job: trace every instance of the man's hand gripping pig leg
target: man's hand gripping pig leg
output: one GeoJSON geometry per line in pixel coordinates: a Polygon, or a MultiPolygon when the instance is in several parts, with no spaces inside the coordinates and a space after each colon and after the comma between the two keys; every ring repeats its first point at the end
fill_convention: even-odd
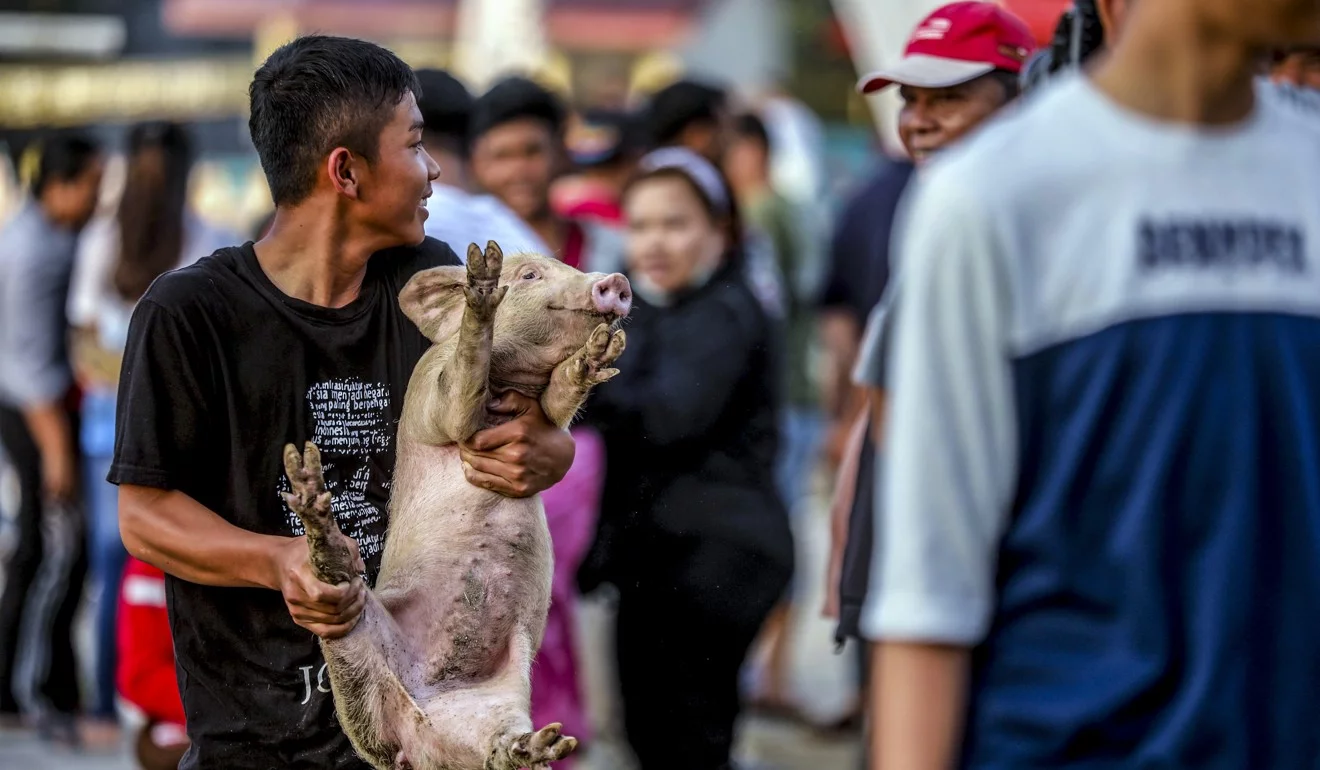
{"type": "MultiPolygon", "coordinates": [[[[411,731],[427,726],[427,719],[396,675],[402,664],[396,657],[406,652],[406,646],[391,618],[371,592],[361,586],[362,601],[355,603],[351,620],[331,634],[322,634],[322,650],[328,664],[338,717],[358,753],[376,767],[400,770],[411,767],[401,750],[411,731]],[[360,633],[347,636],[361,621],[360,633]],[[359,729],[370,724],[373,729],[359,729]]],[[[285,471],[293,491],[284,495],[287,503],[303,524],[312,574],[321,583],[336,587],[361,581],[364,567],[355,542],[341,532],[333,516],[330,491],[326,491],[319,449],[310,441],[301,455],[291,443],[284,450],[285,471]]]]}

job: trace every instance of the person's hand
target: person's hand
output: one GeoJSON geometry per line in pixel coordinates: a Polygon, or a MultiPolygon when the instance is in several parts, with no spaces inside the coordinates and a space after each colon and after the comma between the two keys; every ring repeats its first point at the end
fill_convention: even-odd
{"type": "Polygon", "coordinates": [[[836,469],[841,465],[847,446],[852,425],[851,421],[842,418],[835,420],[828,426],[824,446],[824,452],[829,468],[836,469]]]}
{"type": "Polygon", "coordinates": [[[539,493],[559,482],[568,473],[574,459],[575,445],[569,433],[550,422],[542,410],[538,400],[510,390],[490,404],[489,411],[498,415],[511,415],[512,419],[502,424],[476,433],[469,441],[459,444],[466,479],[472,484],[508,497],[523,498],[539,493]]]}
{"type": "Polygon", "coordinates": [[[42,455],[41,462],[41,473],[43,493],[47,499],[62,503],[68,503],[74,499],[77,489],[76,460],[69,451],[51,451],[42,455]]]}
{"type": "MultiPolygon", "coordinates": [[[[291,616],[296,624],[325,639],[339,638],[350,632],[356,624],[365,605],[367,590],[361,577],[354,577],[351,582],[334,585],[320,581],[315,575],[310,560],[310,551],[305,537],[293,537],[281,546],[276,558],[279,580],[279,587],[291,616]]],[[[356,543],[350,538],[357,571],[366,571],[356,543]]]]}

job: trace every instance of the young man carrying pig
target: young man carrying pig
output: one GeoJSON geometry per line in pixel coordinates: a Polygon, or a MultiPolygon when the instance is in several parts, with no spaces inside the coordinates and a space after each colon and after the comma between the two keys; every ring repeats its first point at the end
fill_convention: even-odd
{"type": "MultiPolygon", "coordinates": [[[[399,308],[398,293],[417,270],[459,263],[449,246],[423,236],[425,203],[440,169],[422,145],[417,81],[408,66],[383,48],[351,39],[303,37],[277,50],[257,72],[251,87],[251,132],[278,211],[264,239],[220,252],[157,280],[135,310],[122,372],[115,456],[108,480],[120,485],[121,533],[131,554],[166,571],[168,605],[191,747],[180,766],[191,769],[364,768],[335,719],[330,685],[316,637],[342,637],[353,628],[380,565],[395,456],[395,432],[408,379],[429,342],[399,308]],[[282,448],[307,439],[320,446],[335,519],[358,548],[361,578],[335,586],[316,581],[297,517],[285,506],[282,448]]],[[[560,480],[574,459],[573,439],[546,419],[536,400],[509,393],[489,406],[512,420],[475,435],[461,450],[469,482],[514,498],[535,494],[560,480]]]]}

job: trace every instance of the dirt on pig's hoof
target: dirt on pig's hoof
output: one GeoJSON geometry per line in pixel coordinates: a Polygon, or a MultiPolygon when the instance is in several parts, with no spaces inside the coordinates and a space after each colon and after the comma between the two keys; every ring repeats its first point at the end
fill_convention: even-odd
{"type": "Polygon", "coordinates": [[[563,759],[575,750],[578,742],[576,738],[562,735],[562,723],[552,723],[535,732],[523,735],[514,742],[510,752],[513,759],[530,770],[549,770],[549,763],[563,759]]]}

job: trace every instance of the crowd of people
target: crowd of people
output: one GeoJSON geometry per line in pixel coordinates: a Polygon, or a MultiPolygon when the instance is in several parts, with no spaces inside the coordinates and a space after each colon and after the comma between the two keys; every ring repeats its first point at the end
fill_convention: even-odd
{"type": "Polygon", "coordinates": [[[115,739],[121,700],[144,718],[132,742],[142,768],[361,767],[338,724],[317,639],[349,634],[380,563],[393,443],[328,458],[327,477],[342,529],[359,543],[362,579],[318,586],[280,488],[280,447],[314,435],[326,388],[379,388],[343,430],[394,426],[421,338],[398,321],[397,290],[417,268],[461,263],[469,242],[548,254],[585,272],[625,272],[635,294],[619,376],[599,388],[567,436],[514,393],[491,405],[512,422],[477,434],[463,450],[469,481],[512,497],[541,493],[555,555],[550,618],[532,670],[532,721],[562,723],[588,757],[599,734],[584,686],[579,600],[608,596],[622,734],[641,768],[730,769],[737,720],[748,708],[793,713],[788,626],[801,607],[794,543],[818,473],[831,485],[827,614],[857,651],[871,767],[1309,767],[1320,752],[1315,730],[1317,501],[1317,243],[1320,153],[1320,12],[1305,0],[1083,0],[1095,46],[1066,38],[1042,52],[1024,23],[996,3],[952,2],[921,20],[900,59],[857,84],[862,93],[898,88],[903,159],[882,157],[824,228],[816,189],[778,180],[781,104],[745,102],[709,81],[679,80],[635,108],[579,110],[530,78],[506,77],[478,95],[444,70],[413,71],[383,48],[343,38],[301,37],[273,53],[253,80],[251,132],[276,208],[251,237],[212,228],[186,202],[194,151],[186,127],[148,122],[128,132],[125,189],[113,212],[95,217],[107,149],[78,132],[43,139],[25,207],[0,230],[0,441],[20,488],[0,600],[0,716],[63,743],[115,739]],[[93,693],[80,693],[71,626],[85,594],[96,599],[93,693]]]}
{"type": "MultiPolygon", "coordinates": [[[[671,763],[716,767],[728,761],[741,704],[788,706],[786,626],[794,557],[788,511],[802,509],[825,430],[821,390],[810,366],[825,239],[810,193],[781,194],[772,180],[776,135],[758,108],[705,81],[682,80],[656,93],[642,107],[579,110],[531,79],[511,75],[476,96],[448,71],[415,72],[423,145],[440,172],[429,176],[425,234],[453,247],[496,240],[507,253],[536,250],[587,272],[626,272],[639,298],[629,325],[629,363],[572,427],[573,462],[540,488],[555,551],[552,610],[533,672],[533,720],[558,721],[590,751],[593,731],[584,689],[576,602],[582,594],[605,591],[616,609],[617,686],[627,740],[644,768],[671,763]],[[759,637],[771,663],[749,676],[749,656],[759,637]],[[674,746],[675,729],[691,737],[674,746]]],[[[122,487],[183,484],[175,470],[158,467],[195,451],[139,457],[134,436],[157,430],[200,438],[200,415],[144,415],[138,402],[180,397],[213,414],[221,405],[203,397],[217,375],[180,360],[147,363],[131,342],[146,324],[138,307],[159,308],[149,291],[162,275],[213,262],[228,246],[278,239],[284,210],[280,179],[271,175],[277,209],[250,234],[224,232],[189,207],[189,178],[196,153],[186,126],[149,121],[128,130],[119,201],[98,204],[102,171],[113,150],[81,132],[53,132],[28,151],[37,169],[26,205],[0,234],[8,255],[0,263],[4,308],[5,461],[18,473],[21,504],[5,569],[4,716],[63,743],[101,745],[124,740],[116,729],[125,708],[135,716],[131,742],[142,767],[174,767],[206,728],[184,715],[215,680],[191,660],[215,639],[190,638],[181,615],[204,615],[236,600],[234,590],[184,597],[166,574],[168,544],[142,549],[122,487]],[[73,615],[84,599],[92,601],[94,634],[91,692],[80,693],[72,636],[73,615]],[[150,398],[136,391],[130,375],[163,366],[150,398]],[[54,534],[45,523],[59,513],[67,531],[54,534]],[[19,631],[38,625],[46,636],[20,638],[19,631]],[[34,650],[53,659],[26,663],[34,650]]],[[[286,685],[302,705],[329,692],[323,667],[302,665],[311,637],[299,637],[286,685]]],[[[281,78],[353,52],[334,39],[308,38],[292,46],[281,78]]],[[[217,668],[262,652],[258,635],[248,634],[251,646],[215,658],[217,668]]],[[[314,81],[326,100],[351,109],[357,96],[314,81]]],[[[250,245],[239,253],[237,270],[267,271],[250,245]]],[[[259,289],[295,303],[276,277],[259,289]]],[[[211,762],[205,737],[189,762],[211,762]]],[[[227,520],[241,515],[196,493],[227,520]]],[[[350,494],[352,481],[331,478],[332,492],[350,494]]],[[[301,632],[283,609],[285,640],[301,632]]]]}

